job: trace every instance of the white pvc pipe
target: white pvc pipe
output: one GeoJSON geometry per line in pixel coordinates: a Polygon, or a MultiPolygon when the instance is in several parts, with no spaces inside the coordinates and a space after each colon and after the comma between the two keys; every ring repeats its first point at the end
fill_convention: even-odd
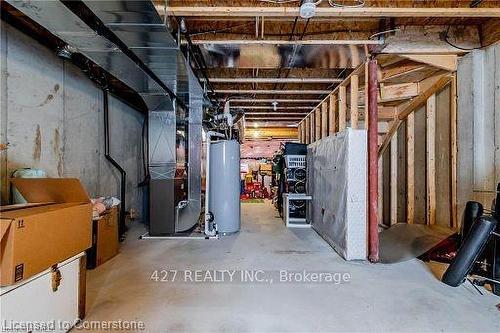
{"type": "Polygon", "coordinates": [[[216,132],[212,131],[208,131],[206,134],[207,141],[206,142],[207,147],[206,148],[206,175],[205,198],[205,227],[204,231],[205,235],[210,236],[214,236],[216,233],[216,227],[210,230],[209,226],[210,220],[209,204],[210,182],[210,155],[211,137],[227,138],[223,134],[216,132]]]}

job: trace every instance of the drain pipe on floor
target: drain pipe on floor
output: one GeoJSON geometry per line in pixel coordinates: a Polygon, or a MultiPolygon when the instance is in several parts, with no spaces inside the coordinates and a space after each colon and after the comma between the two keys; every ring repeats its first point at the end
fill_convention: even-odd
{"type": "Polygon", "coordinates": [[[118,227],[119,235],[119,241],[123,240],[126,229],[125,219],[126,217],[125,209],[126,201],[126,172],[122,166],[110,155],[110,141],[109,118],[109,95],[107,90],[103,89],[103,102],[104,124],[104,139],[105,157],[120,173],[121,178],[120,191],[120,198],[121,202],[120,204],[119,223],[118,227]]]}
{"type": "Polygon", "coordinates": [[[212,137],[216,137],[225,139],[227,137],[220,133],[212,131],[208,131],[206,134],[206,175],[205,198],[205,217],[204,219],[205,223],[204,232],[206,236],[215,236],[217,233],[217,227],[215,223],[213,223],[214,219],[213,214],[209,210],[209,204],[210,182],[210,155],[211,141],[212,137]],[[209,226],[212,224],[212,227],[209,226]]]}

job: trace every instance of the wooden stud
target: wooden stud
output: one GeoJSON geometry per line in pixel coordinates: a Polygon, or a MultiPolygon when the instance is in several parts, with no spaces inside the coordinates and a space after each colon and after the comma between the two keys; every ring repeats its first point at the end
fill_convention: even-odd
{"type": "Polygon", "coordinates": [[[329,135],[333,135],[336,131],[336,103],[335,96],[336,95],[332,94],[329,97],[329,118],[328,116],[329,122],[329,135]]]}
{"type": "Polygon", "coordinates": [[[315,140],[320,140],[321,138],[321,112],[320,108],[316,108],[315,113],[314,111],[315,119],[315,140]]]}
{"type": "Polygon", "coordinates": [[[339,131],[345,130],[346,126],[346,87],[344,86],[340,86],[339,89],[339,93],[338,97],[339,101],[339,131]]]}
{"type": "Polygon", "coordinates": [[[310,141],[312,144],[315,140],[315,120],[314,113],[313,111],[310,115],[310,141]]]}
{"type": "Polygon", "coordinates": [[[304,143],[303,140],[303,131],[302,133],[303,127],[303,123],[301,122],[298,127],[298,137],[299,143],[304,143]]]}
{"type": "Polygon", "coordinates": [[[305,122],[304,120],[305,126],[304,124],[306,133],[305,142],[307,144],[311,143],[311,125],[309,123],[309,117],[306,117],[305,122]]]}
{"type": "Polygon", "coordinates": [[[350,81],[350,97],[351,97],[350,101],[351,105],[350,104],[351,110],[351,128],[353,129],[357,129],[358,127],[359,113],[358,107],[359,91],[358,92],[359,86],[359,79],[358,75],[352,75],[350,81]]]}
{"type": "Polygon", "coordinates": [[[328,133],[328,106],[326,101],[322,103],[321,113],[322,127],[321,137],[323,138],[327,137],[328,133]]]}
{"type": "Polygon", "coordinates": [[[397,183],[398,177],[398,134],[397,132],[392,136],[390,146],[391,144],[390,155],[390,190],[391,224],[392,226],[398,222],[397,207],[398,209],[398,181],[397,183]]]}
{"type": "Polygon", "coordinates": [[[307,137],[306,128],[306,124],[305,119],[304,122],[303,120],[301,124],[302,132],[302,143],[307,144],[307,137]]]}
{"type": "Polygon", "coordinates": [[[411,113],[407,118],[407,171],[407,224],[414,224],[415,204],[415,186],[414,182],[415,170],[414,171],[415,165],[414,155],[415,151],[415,139],[414,135],[415,131],[415,120],[414,113],[411,113]]]}
{"type": "MultiPolygon", "coordinates": [[[[369,81],[368,72],[369,72],[368,65],[368,61],[366,61],[365,64],[365,70],[364,81],[365,79],[364,85],[364,108],[365,110],[364,115],[365,113],[364,120],[364,128],[368,130],[369,115],[368,111],[367,113],[368,107],[368,79],[369,81]]],[[[380,113],[380,109],[379,107],[379,111],[380,113]]]]}
{"type": "Polygon", "coordinates": [[[436,180],[435,145],[436,107],[436,95],[434,94],[428,98],[426,105],[426,118],[427,122],[426,133],[426,143],[427,185],[427,223],[433,226],[436,222],[436,180]]]}
{"type": "Polygon", "coordinates": [[[457,135],[457,78],[455,73],[451,81],[450,102],[450,138],[451,170],[451,214],[452,218],[451,225],[452,228],[457,228],[459,227],[457,211],[457,156],[458,152],[457,143],[458,138],[457,135]]]}

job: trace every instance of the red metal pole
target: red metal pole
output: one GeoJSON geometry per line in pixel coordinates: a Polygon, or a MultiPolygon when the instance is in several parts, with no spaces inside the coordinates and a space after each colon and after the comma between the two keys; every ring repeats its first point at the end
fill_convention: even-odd
{"type": "Polygon", "coordinates": [[[379,247],[378,224],[378,99],[377,60],[373,59],[369,61],[368,68],[368,151],[368,224],[369,248],[368,259],[372,262],[379,262],[379,247]]]}

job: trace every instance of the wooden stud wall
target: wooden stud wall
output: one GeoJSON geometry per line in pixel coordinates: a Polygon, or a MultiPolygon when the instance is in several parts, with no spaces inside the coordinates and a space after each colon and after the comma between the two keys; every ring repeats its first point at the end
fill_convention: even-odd
{"type": "Polygon", "coordinates": [[[404,222],[455,227],[459,226],[456,216],[456,141],[455,91],[456,87],[453,82],[429,97],[422,108],[409,114],[402,125],[391,138],[388,148],[382,156],[384,156],[382,185],[383,193],[384,223],[391,224],[404,222]]]}
{"type": "MultiPolygon", "coordinates": [[[[456,77],[450,72],[444,74],[442,71],[423,78],[416,83],[397,84],[397,81],[386,84],[381,83],[381,94],[389,100],[379,106],[379,122],[386,122],[386,129],[379,141],[380,171],[379,178],[380,196],[379,201],[381,222],[387,225],[404,222],[409,223],[444,224],[449,217],[449,226],[457,227],[458,223],[456,216],[457,174],[456,81],[456,77]],[[407,96],[407,100],[395,106],[390,104],[391,98],[399,95],[407,96]],[[448,94],[440,94],[447,86],[450,90],[448,94]],[[449,195],[442,194],[449,186],[449,195]],[[443,210],[450,211],[443,214],[443,210]]],[[[303,121],[302,140],[308,144],[349,127],[354,129],[367,128],[369,119],[367,119],[367,86],[366,63],[356,69],[307,115],[303,121]]],[[[446,56],[423,60],[434,62],[439,66],[456,58],[446,56]]]]}

